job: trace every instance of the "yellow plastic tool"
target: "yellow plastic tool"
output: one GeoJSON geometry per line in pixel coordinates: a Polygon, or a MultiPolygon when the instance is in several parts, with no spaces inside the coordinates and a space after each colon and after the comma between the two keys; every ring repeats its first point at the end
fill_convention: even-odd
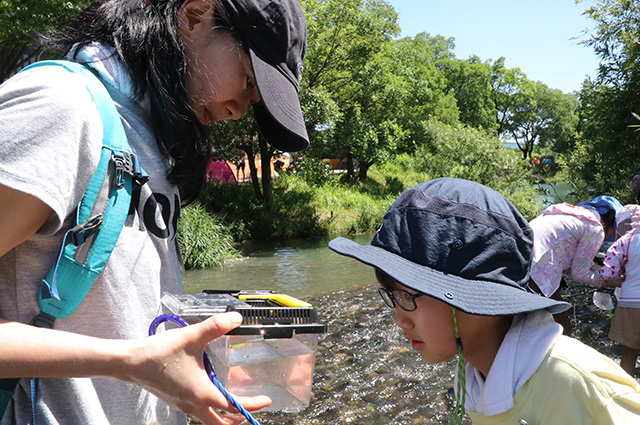
{"type": "Polygon", "coordinates": [[[268,293],[264,294],[240,294],[237,298],[243,301],[254,299],[268,299],[273,301],[286,307],[312,307],[311,304],[285,294],[271,294],[268,293]]]}

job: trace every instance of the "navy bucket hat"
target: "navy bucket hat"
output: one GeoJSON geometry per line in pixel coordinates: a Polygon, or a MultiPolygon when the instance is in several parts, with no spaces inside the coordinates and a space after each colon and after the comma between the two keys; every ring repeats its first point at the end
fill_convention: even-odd
{"type": "Polygon", "coordinates": [[[404,191],[385,214],[382,224],[369,245],[364,246],[345,238],[337,238],[329,242],[329,248],[340,254],[351,257],[381,270],[402,285],[440,300],[465,313],[483,315],[511,315],[545,309],[555,314],[568,309],[569,305],[527,291],[533,244],[533,233],[526,220],[503,195],[480,184],[466,180],[450,178],[440,178],[421,183],[404,191]]]}

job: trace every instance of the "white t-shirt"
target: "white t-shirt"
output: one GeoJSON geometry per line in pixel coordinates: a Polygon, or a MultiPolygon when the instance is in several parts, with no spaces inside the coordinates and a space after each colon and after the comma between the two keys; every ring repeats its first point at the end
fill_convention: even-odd
{"type": "MultiPolygon", "coordinates": [[[[0,86],[0,183],[39,198],[53,209],[53,214],[37,234],[0,258],[0,318],[27,323],[39,312],[35,298],[41,282],[57,255],[64,234],[99,160],[102,137],[102,123],[82,78],[60,67],[40,67],[20,73],[0,86]]],[[[143,109],[125,96],[119,96],[124,100],[116,103],[124,124],[130,146],[151,178],[133,197],[133,207],[107,265],[76,312],[68,318],[57,320],[54,328],[104,338],[130,339],[146,337],[151,320],[160,312],[160,298],[163,291],[181,292],[180,264],[176,241],[180,204],[178,188],[167,180],[169,163],[159,150],[143,109]]],[[[186,416],[171,410],[154,396],[134,385],[108,378],[46,379],[40,379],[38,390],[37,420],[39,424],[85,425],[186,424],[186,416]]],[[[31,424],[31,404],[28,380],[22,379],[0,424],[31,424]]],[[[119,64],[111,57],[95,67],[111,74],[109,81],[126,92],[130,90],[119,64]]],[[[91,55],[100,55],[100,49],[89,49],[91,55]]]]}

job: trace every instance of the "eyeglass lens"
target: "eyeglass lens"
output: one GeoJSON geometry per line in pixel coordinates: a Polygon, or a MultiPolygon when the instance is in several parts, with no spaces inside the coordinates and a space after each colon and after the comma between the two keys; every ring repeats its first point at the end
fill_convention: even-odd
{"type": "Polygon", "coordinates": [[[416,296],[413,295],[406,291],[402,290],[398,290],[390,291],[384,288],[379,288],[378,291],[383,300],[388,307],[394,308],[396,304],[403,309],[407,311],[414,311],[417,307],[415,301],[416,296]]]}
{"type": "Polygon", "coordinates": [[[388,307],[393,308],[395,307],[395,303],[393,299],[392,295],[389,291],[384,288],[378,288],[378,292],[384,302],[388,307]]]}

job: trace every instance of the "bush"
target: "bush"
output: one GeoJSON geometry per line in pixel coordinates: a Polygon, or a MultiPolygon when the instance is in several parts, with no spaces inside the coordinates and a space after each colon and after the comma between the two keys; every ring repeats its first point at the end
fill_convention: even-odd
{"type": "Polygon", "coordinates": [[[328,162],[308,157],[304,157],[297,160],[294,167],[295,173],[303,178],[308,183],[313,186],[320,186],[334,179],[334,175],[328,162]]]}
{"type": "Polygon", "coordinates": [[[453,126],[435,121],[425,123],[426,138],[427,142],[419,148],[416,154],[417,163],[416,168],[434,178],[447,176],[471,180],[493,188],[496,182],[506,180],[511,182],[526,178],[526,171],[521,160],[517,158],[516,153],[509,149],[505,149],[496,137],[479,130],[459,124],[453,126]]]}
{"type": "Polygon", "coordinates": [[[237,258],[239,254],[232,244],[233,239],[226,227],[216,218],[207,213],[201,205],[194,204],[182,209],[180,225],[178,235],[178,240],[181,252],[186,269],[196,269],[218,267],[226,261],[237,258]]]}
{"type": "Polygon", "coordinates": [[[535,218],[541,211],[543,207],[540,194],[532,187],[526,165],[513,150],[505,149],[495,137],[477,129],[458,124],[453,126],[435,121],[425,123],[427,143],[417,150],[415,168],[429,178],[446,177],[461,178],[478,182],[502,193],[529,220],[535,218]]]}

